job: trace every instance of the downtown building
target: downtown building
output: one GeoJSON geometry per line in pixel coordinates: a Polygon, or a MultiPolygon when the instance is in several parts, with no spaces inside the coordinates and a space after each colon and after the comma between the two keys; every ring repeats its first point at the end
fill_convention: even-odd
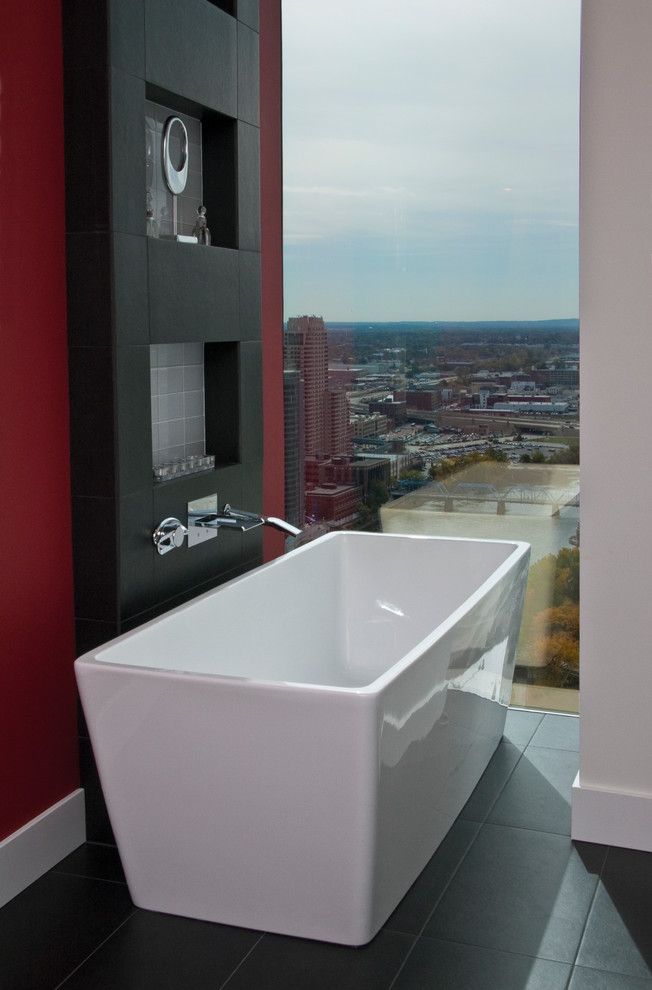
{"type": "Polygon", "coordinates": [[[303,432],[299,442],[301,465],[291,464],[291,480],[286,485],[286,498],[291,506],[297,504],[305,485],[305,503],[308,507],[308,515],[317,520],[328,518],[331,523],[345,519],[348,524],[354,514],[351,510],[352,499],[359,501],[361,495],[359,487],[353,484],[353,477],[341,487],[351,488],[351,492],[338,492],[338,499],[334,500],[331,492],[319,499],[309,499],[309,489],[314,486],[314,480],[309,475],[307,464],[317,458],[346,457],[352,453],[352,433],[348,400],[344,389],[329,383],[327,333],[323,318],[315,316],[302,316],[289,319],[284,336],[284,351],[287,389],[285,394],[286,412],[286,447],[296,443],[296,436],[290,437],[287,430],[303,432]],[[321,510],[328,504],[328,515],[321,516],[321,510]],[[347,501],[347,510],[343,515],[340,509],[347,501]],[[337,511],[333,512],[332,506],[334,501],[338,502],[337,511]]]}

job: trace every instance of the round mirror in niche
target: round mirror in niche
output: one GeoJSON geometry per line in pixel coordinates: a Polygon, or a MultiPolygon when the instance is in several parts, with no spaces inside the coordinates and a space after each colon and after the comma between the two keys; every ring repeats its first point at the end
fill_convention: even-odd
{"type": "Polygon", "coordinates": [[[163,170],[166,183],[172,193],[178,195],[184,191],[187,182],[189,153],[188,134],[183,122],[179,117],[173,116],[166,120],[163,135],[163,170]]]}

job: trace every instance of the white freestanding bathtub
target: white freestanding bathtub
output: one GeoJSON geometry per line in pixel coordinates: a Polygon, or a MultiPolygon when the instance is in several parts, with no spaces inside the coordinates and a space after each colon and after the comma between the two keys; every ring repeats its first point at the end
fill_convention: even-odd
{"type": "Polygon", "coordinates": [[[373,937],[425,866],[475,786],[503,733],[530,550],[525,543],[335,532],[196,599],[76,660],[76,673],[106,801],[133,900],[140,907],[251,928],[355,945],[373,937]]]}

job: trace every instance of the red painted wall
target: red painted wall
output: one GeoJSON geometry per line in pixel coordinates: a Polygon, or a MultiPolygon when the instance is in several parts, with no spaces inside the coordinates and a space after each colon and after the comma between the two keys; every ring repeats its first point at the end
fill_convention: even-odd
{"type": "Polygon", "coordinates": [[[65,272],[62,62],[59,0],[3,4],[0,31],[0,411],[0,465],[2,517],[0,567],[0,840],[78,787],[76,709],[73,672],[74,644],[70,513],[65,272]]]}
{"type": "MultiPolygon", "coordinates": [[[[284,431],[283,382],[283,277],[282,254],[282,126],[281,0],[263,0],[260,5],[261,213],[262,237],[262,347],[263,369],[263,442],[264,448],[263,505],[265,514],[284,517],[284,431]]],[[[283,535],[265,527],[264,545],[265,559],[269,560],[283,552],[283,535]]]]}

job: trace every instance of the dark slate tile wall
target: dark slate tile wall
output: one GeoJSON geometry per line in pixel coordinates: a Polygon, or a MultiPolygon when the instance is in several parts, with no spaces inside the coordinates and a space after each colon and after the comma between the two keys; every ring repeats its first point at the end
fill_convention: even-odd
{"type": "Polygon", "coordinates": [[[147,81],[231,117],[237,117],[237,45],[236,20],[205,0],[185,0],[182,4],[175,0],[145,0],[145,25],[146,47],[145,70],[147,81]]]}
{"type": "MultiPolygon", "coordinates": [[[[67,236],[73,502],[78,653],[85,651],[261,561],[262,533],[221,533],[217,540],[159,558],[153,547],[150,533],[163,518],[173,515],[185,520],[187,502],[217,491],[220,502],[258,511],[262,508],[262,387],[260,337],[260,261],[258,0],[100,0],[63,0],[66,117],[67,236]],[[144,113],[148,99],[202,119],[204,194],[214,246],[203,247],[147,238],[145,226],[144,113]],[[149,350],[152,343],[196,342],[208,345],[206,409],[207,452],[219,454],[216,471],[155,486],[152,477],[151,416],[149,350]]],[[[88,833],[90,839],[112,841],[83,725],[83,783],[90,793],[88,833]]]]}

